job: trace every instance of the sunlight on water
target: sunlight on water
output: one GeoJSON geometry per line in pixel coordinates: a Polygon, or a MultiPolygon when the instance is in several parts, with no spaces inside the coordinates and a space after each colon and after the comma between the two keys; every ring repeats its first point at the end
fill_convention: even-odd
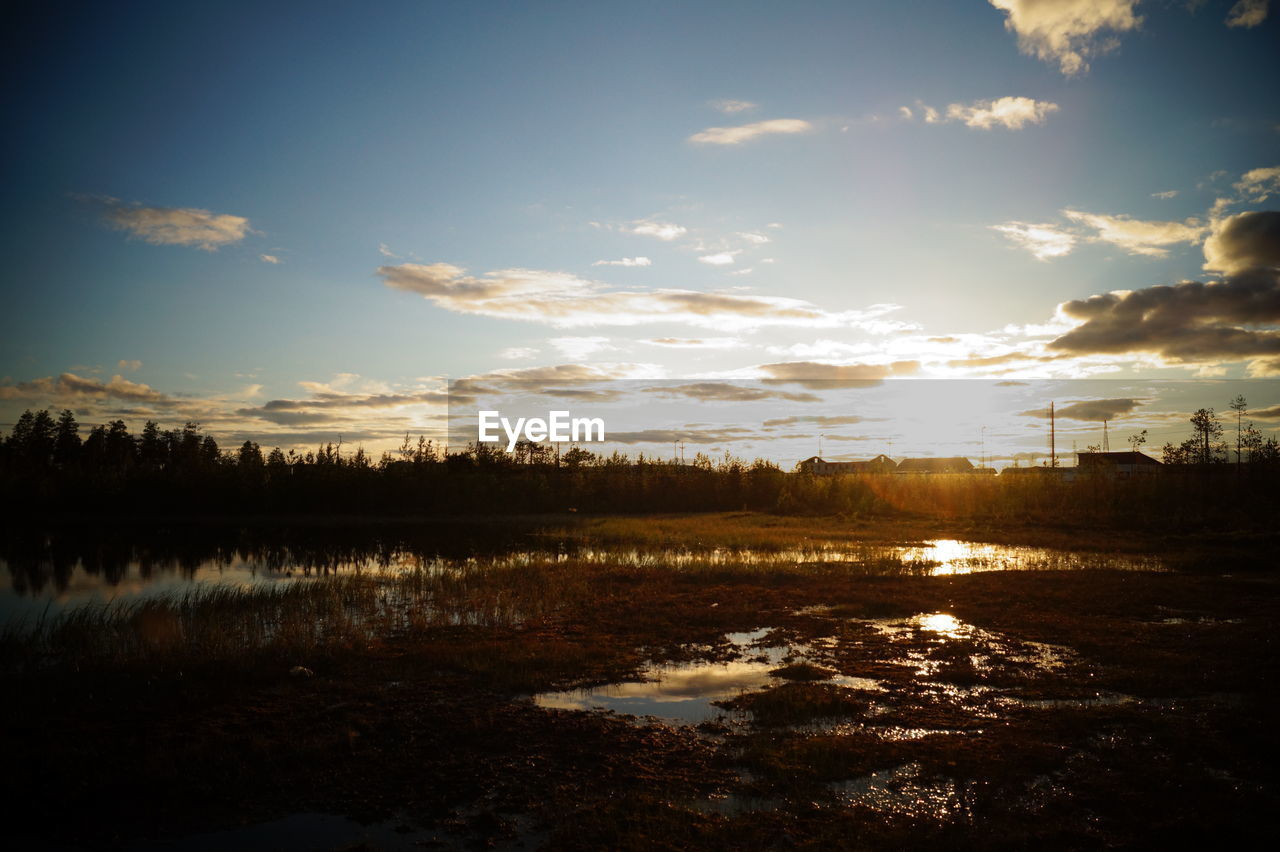
{"type": "Polygon", "coordinates": [[[509,570],[550,565],[617,566],[641,569],[686,571],[732,569],[833,571],[859,575],[935,576],[1006,570],[1166,570],[1156,557],[1092,553],[988,544],[941,539],[908,546],[814,544],[782,550],[742,548],[663,548],[653,549],[580,546],[562,543],[539,549],[517,549],[483,555],[449,558],[421,550],[384,548],[375,552],[352,548],[326,552],[322,547],[301,557],[288,547],[257,552],[227,548],[217,557],[196,553],[161,558],[141,548],[118,550],[108,562],[91,550],[80,557],[61,551],[51,538],[42,549],[26,554],[0,553],[0,569],[9,576],[8,588],[0,588],[0,623],[80,604],[126,600],[182,592],[198,585],[227,584],[242,587],[288,583],[307,577],[378,571],[405,572],[417,570],[438,574],[464,570],[509,570]]]}

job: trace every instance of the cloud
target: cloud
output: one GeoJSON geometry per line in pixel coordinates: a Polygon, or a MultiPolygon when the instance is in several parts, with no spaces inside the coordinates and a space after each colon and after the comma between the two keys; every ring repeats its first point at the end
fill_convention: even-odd
{"type": "Polygon", "coordinates": [[[1241,180],[1234,184],[1234,188],[1247,200],[1257,203],[1266,201],[1273,194],[1280,194],[1280,166],[1257,168],[1243,174],[1241,180]]]}
{"type": "Polygon", "coordinates": [[[498,352],[498,357],[509,360],[519,360],[533,357],[540,353],[539,349],[528,347],[509,347],[498,352]]]}
{"type": "Polygon", "coordinates": [[[1090,57],[1103,54],[1118,47],[1118,40],[1114,35],[1104,36],[1106,32],[1121,33],[1137,29],[1143,20],[1133,12],[1138,0],[989,0],[992,6],[1006,13],[1005,28],[1017,35],[1019,48],[1023,53],[1057,65],[1063,74],[1070,76],[1088,71],[1090,57]]]}
{"type": "Polygon", "coordinates": [[[1185,222],[1137,220],[1127,216],[1117,215],[1093,214],[1069,209],[1062,212],[1065,217],[1095,230],[1092,240],[1110,243],[1130,253],[1154,257],[1164,257],[1168,254],[1167,246],[1183,243],[1195,244],[1203,238],[1208,229],[1196,219],[1189,219],[1185,222]]]}
{"type": "Polygon", "coordinates": [[[1051,224],[1035,224],[1012,221],[999,225],[991,226],[993,230],[999,231],[1019,247],[1028,251],[1039,260],[1046,261],[1051,258],[1064,256],[1070,252],[1076,243],[1076,236],[1051,224]]]}
{"type": "Polygon", "coordinates": [[[1163,200],[1169,200],[1175,197],[1179,194],[1179,190],[1167,190],[1169,191],[1156,192],[1151,194],[1151,197],[1163,200]]]}
{"type": "Polygon", "coordinates": [[[707,401],[725,402],[729,401],[750,402],[776,399],[795,402],[820,402],[821,398],[812,394],[788,392],[728,382],[698,382],[668,387],[659,387],[647,388],[646,392],[667,396],[675,396],[707,401]]]}
{"type": "Polygon", "coordinates": [[[393,252],[386,243],[379,243],[378,249],[379,253],[386,257],[394,259],[400,259],[401,256],[393,252]]]}
{"type": "Polygon", "coordinates": [[[782,418],[764,420],[763,426],[769,428],[802,424],[812,424],[823,427],[828,427],[859,424],[876,418],[867,418],[856,415],[837,415],[833,416],[815,415],[795,415],[782,418]]]}
{"type": "Polygon", "coordinates": [[[549,339],[548,343],[558,350],[563,356],[574,359],[580,359],[592,354],[605,351],[612,351],[617,348],[610,344],[609,338],[601,336],[592,336],[590,337],[565,337],[549,339]]]}
{"type": "Polygon", "coordinates": [[[99,197],[92,200],[103,207],[103,217],[110,226],[124,231],[151,244],[192,246],[208,251],[214,251],[223,246],[238,242],[251,230],[248,218],[226,214],[215,214],[207,210],[192,208],[147,207],[135,203],[129,204],[111,197],[99,197]]]}
{"type": "Polygon", "coordinates": [[[738,237],[755,245],[762,245],[771,242],[771,238],[763,234],[752,232],[739,232],[738,237]]]}
{"type": "Polygon", "coordinates": [[[1238,27],[1251,28],[1259,25],[1266,19],[1268,12],[1268,0],[1239,0],[1231,8],[1225,21],[1227,27],[1238,27]]]}
{"type": "Polygon", "coordinates": [[[606,440],[613,443],[630,444],[650,443],[670,445],[680,442],[695,444],[711,444],[741,440],[755,436],[748,434],[749,430],[738,428],[683,430],[671,429],[648,429],[636,431],[607,432],[606,440]]]}
{"type": "Polygon", "coordinates": [[[566,273],[524,269],[499,270],[479,277],[468,275],[459,267],[443,263],[429,265],[409,263],[377,268],[387,287],[420,294],[438,307],[458,313],[543,323],[556,327],[629,326],[656,323],[680,323],[692,326],[731,331],[764,327],[795,327],[818,328],[855,327],[872,320],[897,306],[877,305],[863,311],[830,312],[802,300],[780,297],[670,289],[644,290],[618,290],[566,273]]]}
{"type": "Polygon", "coordinates": [[[608,266],[631,267],[647,267],[651,265],[651,261],[648,257],[639,256],[635,257],[626,257],[616,260],[599,260],[593,263],[592,266],[608,266]]]}
{"type": "Polygon", "coordinates": [[[674,223],[658,222],[647,220],[643,220],[634,223],[629,230],[633,233],[641,235],[652,236],[664,241],[671,241],[687,233],[687,228],[674,223]]]}
{"type": "Polygon", "coordinates": [[[701,256],[697,259],[702,263],[715,266],[729,265],[734,263],[736,257],[741,251],[724,251],[713,254],[701,256]]]}
{"type": "Polygon", "coordinates": [[[1018,130],[1029,124],[1043,124],[1050,113],[1059,110],[1058,104],[1025,97],[1002,97],[995,100],[980,100],[967,105],[954,103],[947,107],[947,119],[961,121],[970,128],[989,129],[999,126],[1012,130],[1018,130]]]}
{"type": "Polygon", "coordinates": [[[664,337],[645,339],[638,342],[661,347],[683,349],[715,349],[719,350],[740,348],[746,345],[740,339],[729,337],[707,338],[681,338],[664,337]]]}
{"type": "Polygon", "coordinates": [[[809,361],[800,361],[760,365],[757,369],[770,380],[794,383],[810,389],[825,389],[845,387],[867,387],[880,384],[885,378],[910,375],[918,372],[920,365],[919,361],[900,361],[887,364],[833,364],[809,361]]]}
{"type": "Polygon", "coordinates": [[[123,370],[136,371],[140,369],[143,365],[143,362],[139,360],[128,360],[122,359],[118,361],[118,368],[123,370]]]}
{"type": "Polygon", "coordinates": [[[83,377],[65,371],[57,379],[46,377],[23,382],[0,384],[0,399],[15,400],[28,399],[32,400],[45,399],[70,400],[79,398],[116,399],[139,402],[158,403],[171,401],[165,395],[145,384],[133,382],[115,374],[109,382],[83,377]]]}
{"type": "Polygon", "coordinates": [[[1280,405],[1276,405],[1268,408],[1248,412],[1248,416],[1252,418],[1265,419],[1276,419],[1280,418],[1280,405]]]}
{"type": "Polygon", "coordinates": [[[259,257],[262,262],[274,265],[281,263],[280,258],[274,255],[266,254],[260,254],[259,257]]]}
{"type": "Polygon", "coordinates": [[[907,120],[911,120],[914,116],[912,110],[908,107],[904,105],[899,107],[899,115],[903,118],[907,120]]]}
{"type": "Polygon", "coordinates": [[[1280,267],[1280,211],[1256,211],[1238,214],[1216,222],[1212,233],[1205,243],[1205,269],[1231,273],[1254,267],[1280,267]]]}
{"type": "MultiPolygon", "coordinates": [[[[1056,418],[1093,422],[1114,419],[1122,415],[1131,413],[1139,406],[1143,405],[1146,400],[1127,398],[1084,400],[1055,407],[1054,414],[1056,418]]],[[[1049,408],[1019,412],[1023,416],[1045,418],[1049,417],[1049,408]]]]}
{"type": "Polygon", "coordinates": [[[732,99],[721,99],[707,102],[711,107],[726,114],[732,114],[756,109],[758,105],[748,101],[732,99]]]}
{"type": "MultiPolygon", "coordinates": [[[[426,405],[444,406],[449,402],[449,396],[444,390],[436,388],[421,388],[405,391],[392,391],[371,393],[356,391],[345,391],[328,384],[313,382],[299,382],[303,388],[312,391],[308,398],[282,398],[270,400],[259,406],[239,408],[235,413],[240,416],[263,420],[279,425],[294,426],[325,423],[336,429],[340,424],[355,423],[367,426],[372,412],[380,412],[426,405]]],[[[346,375],[337,377],[336,384],[343,385],[358,377],[346,375]]]]}
{"type": "Polygon", "coordinates": [[[1047,344],[1050,349],[1069,354],[1091,354],[1150,353],[1172,363],[1198,363],[1221,360],[1235,361],[1280,356],[1280,270],[1255,268],[1209,283],[1193,281],[1132,291],[1120,291],[1062,303],[1058,313],[1080,324],[1047,344]]]}
{"type": "Polygon", "coordinates": [[[730,127],[710,127],[690,136],[689,141],[700,144],[737,145],[765,135],[780,134],[795,134],[809,132],[815,128],[807,121],[796,119],[773,119],[745,125],[730,127]]]}

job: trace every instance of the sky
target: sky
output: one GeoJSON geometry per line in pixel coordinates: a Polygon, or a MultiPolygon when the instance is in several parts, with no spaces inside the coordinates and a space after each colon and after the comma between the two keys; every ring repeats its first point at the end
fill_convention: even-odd
{"type": "MultiPolygon", "coordinates": [[[[1020,412],[1101,400],[1121,430],[1151,429],[1154,444],[1184,437],[1187,413],[1245,393],[1260,428],[1280,426],[1280,23],[1267,0],[939,0],[935,2],[597,3],[14,3],[3,10],[5,226],[0,232],[6,309],[0,315],[0,430],[27,408],[73,409],[83,424],[198,421],[224,444],[307,447],[340,438],[380,452],[409,433],[439,436],[475,396],[449,398],[450,386],[564,388],[585,381],[642,391],[646,380],[696,408],[624,417],[629,450],[671,452],[671,432],[701,437],[706,450],[793,460],[811,454],[821,417],[867,417],[882,384],[968,408],[963,429],[926,415],[918,428],[840,424],[824,453],[854,458],[881,452],[978,455],[973,433],[1006,435],[988,449],[1009,459],[1043,445],[1043,424],[1020,412]],[[975,388],[1024,387],[1028,397],[999,402],[975,388]],[[697,433],[709,412],[742,433],[697,433]],[[804,400],[820,380],[846,383],[835,396],[804,400]],[[739,400],[720,386],[781,394],[739,400]],[[795,416],[805,429],[763,424],[795,416]]],[[[1080,420],[1078,442],[1091,443],[1100,421],[1080,420]]]]}

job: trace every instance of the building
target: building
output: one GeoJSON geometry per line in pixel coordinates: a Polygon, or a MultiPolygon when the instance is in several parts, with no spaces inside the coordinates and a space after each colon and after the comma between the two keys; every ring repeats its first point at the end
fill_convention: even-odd
{"type": "Polygon", "coordinates": [[[901,474],[934,474],[971,473],[975,471],[975,466],[965,457],[946,457],[940,458],[903,459],[898,465],[895,472],[901,474]]]}
{"type": "Polygon", "coordinates": [[[1077,468],[1080,474],[1103,475],[1118,478],[1153,474],[1159,472],[1163,465],[1160,461],[1137,451],[1121,451],[1119,452],[1077,452],[1077,468]]]}
{"type": "Polygon", "coordinates": [[[835,462],[827,461],[817,456],[811,457],[800,462],[796,469],[803,473],[818,475],[860,474],[873,473],[892,473],[896,471],[897,465],[893,460],[883,453],[869,460],[842,462],[835,462]]]}

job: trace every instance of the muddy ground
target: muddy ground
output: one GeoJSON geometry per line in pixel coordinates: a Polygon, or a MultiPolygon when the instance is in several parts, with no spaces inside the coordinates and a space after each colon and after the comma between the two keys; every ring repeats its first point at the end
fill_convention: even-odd
{"type": "Polygon", "coordinates": [[[453,627],[387,637],[355,648],[326,647],[305,658],[264,652],[242,660],[27,671],[4,680],[3,789],[18,847],[165,848],[272,845],[264,834],[205,834],[305,815],[347,816],[379,833],[309,841],[314,848],[1026,848],[1066,848],[1244,842],[1273,837],[1280,788],[1274,763],[1280,575],[1235,565],[1227,555],[1195,572],[994,572],[942,577],[865,577],[838,571],[672,573],[657,567],[601,569],[590,598],[509,628],[453,627]],[[541,706],[530,696],[654,677],[679,666],[754,659],[778,664],[761,688],[717,700],[721,719],[694,724],[541,706]],[[728,636],[753,631],[750,643],[732,644],[728,636]]]}

